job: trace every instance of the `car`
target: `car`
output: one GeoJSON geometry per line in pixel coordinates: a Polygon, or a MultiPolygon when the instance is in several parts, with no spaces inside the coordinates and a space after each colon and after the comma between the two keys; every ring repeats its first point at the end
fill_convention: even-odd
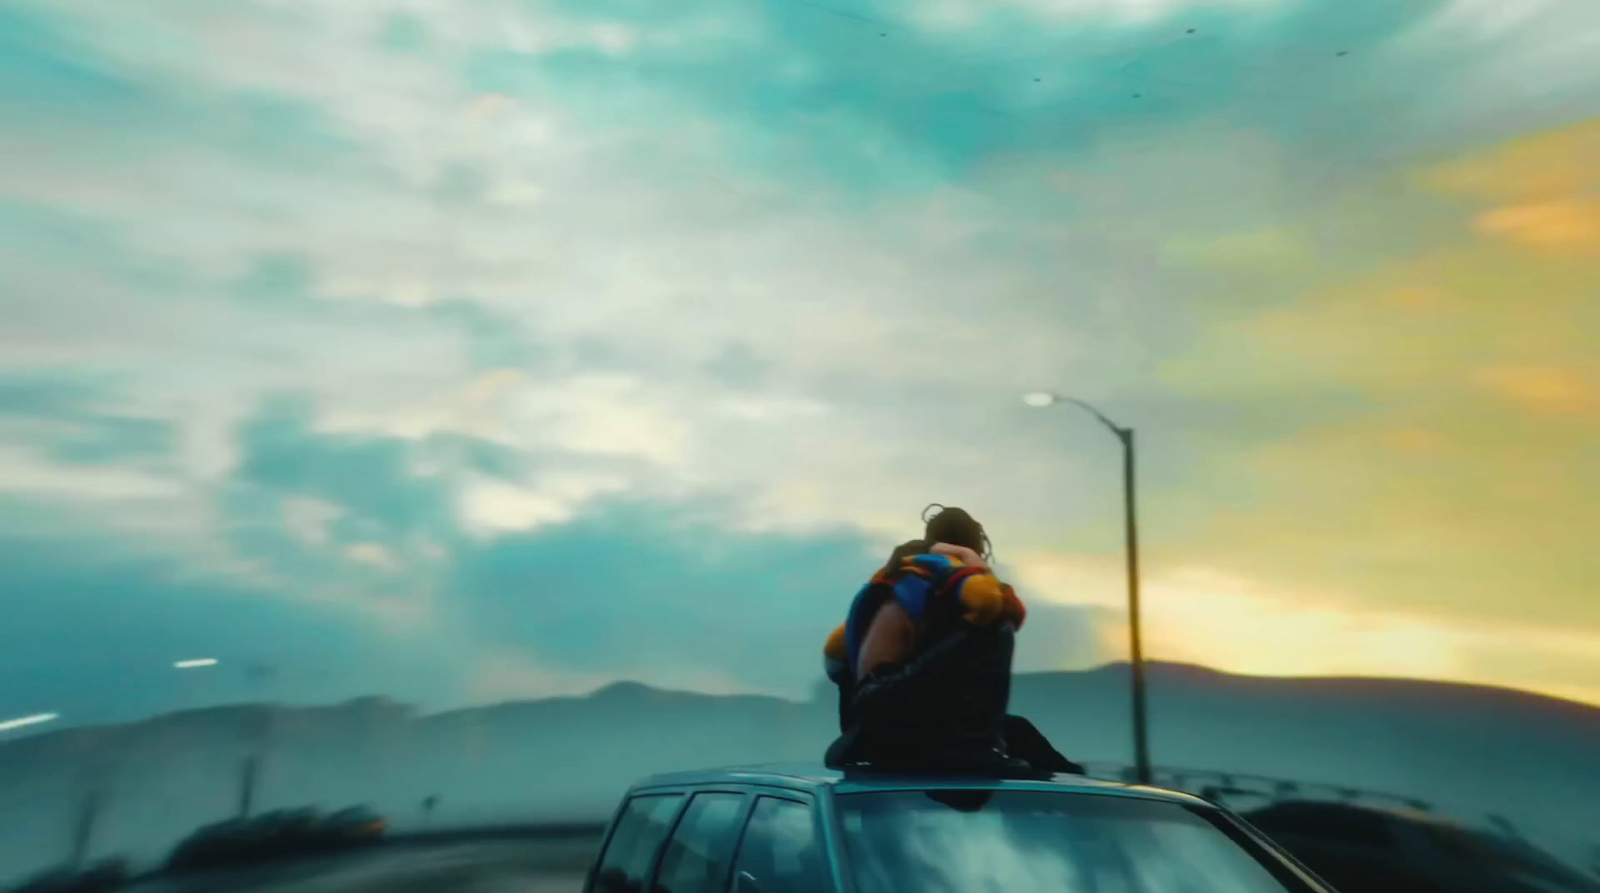
{"type": "Polygon", "coordinates": [[[241,832],[244,851],[241,855],[248,860],[274,859],[302,855],[314,852],[319,846],[320,813],[313,807],[269,811],[246,821],[241,832]]]}
{"type": "Polygon", "coordinates": [[[188,870],[227,864],[241,859],[250,851],[252,842],[248,832],[250,823],[246,820],[235,818],[209,824],[201,827],[180,842],[169,855],[166,864],[169,870],[188,870]]]}
{"type": "Polygon", "coordinates": [[[62,866],[50,869],[10,889],[8,893],[105,893],[125,885],[130,875],[129,862],[118,856],[99,860],[83,867],[62,866]]]}
{"type": "Polygon", "coordinates": [[[1600,882],[1572,869],[1528,843],[1472,829],[1419,810],[1308,800],[1287,800],[1242,813],[1242,817],[1340,889],[1391,893],[1600,893],[1600,882]]]}
{"type": "Polygon", "coordinates": [[[204,826],[179,843],[167,860],[168,869],[185,870],[243,864],[310,853],[318,849],[321,818],[317,809],[305,807],[270,811],[251,818],[234,818],[204,826]]]}
{"type": "Polygon", "coordinates": [[[387,828],[386,820],[372,808],[365,806],[352,806],[331,813],[323,819],[317,830],[318,836],[325,845],[339,847],[375,842],[383,836],[387,828]]]}
{"type": "Polygon", "coordinates": [[[1065,774],[1022,779],[831,770],[809,766],[757,766],[654,776],[634,784],[620,802],[584,884],[585,893],[710,893],[916,893],[953,890],[1001,890],[1024,893],[1078,889],[1141,891],[1180,889],[1192,893],[1333,893],[1312,872],[1226,809],[1190,794],[1065,774]]]}
{"type": "Polygon", "coordinates": [[[320,812],[311,806],[292,809],[283,809],[266,812],[249,821],[248,827],[262,842],[290,847],[315,839],[321,820],[320,812]]]}

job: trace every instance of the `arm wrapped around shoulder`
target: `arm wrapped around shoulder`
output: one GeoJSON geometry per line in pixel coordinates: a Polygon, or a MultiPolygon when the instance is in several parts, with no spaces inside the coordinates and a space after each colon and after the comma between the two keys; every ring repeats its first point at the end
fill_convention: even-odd
{"type": "Polygon", "coordinates": [[[992,626],[1008,623],[1020,631],[1026,616],[1025,607],[1010,585],[1002,582],[991,574],[977,574],[962,580],[959,595],[963,619],[969,623],[980,626],[992,626]]]}

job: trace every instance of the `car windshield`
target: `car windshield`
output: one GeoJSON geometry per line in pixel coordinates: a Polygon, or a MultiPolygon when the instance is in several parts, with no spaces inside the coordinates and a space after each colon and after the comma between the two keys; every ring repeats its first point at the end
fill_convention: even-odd
{"type": "Polygon", "coordinates": [[[945,891],[1013,893],[1095,891],[1135,893],[1270,893],[1307,889],[1281,880],[1214,820],[1210,811],[1193,810],[1181,804],[1136,798],[1037,791],[904,791],[845,795],[838,798],[851,868],[861,893],[926,893],[945,891]]]}

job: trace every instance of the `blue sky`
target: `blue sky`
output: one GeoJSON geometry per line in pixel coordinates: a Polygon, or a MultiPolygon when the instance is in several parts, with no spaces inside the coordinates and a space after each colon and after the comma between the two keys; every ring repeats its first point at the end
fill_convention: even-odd
{"type": "Polygon", "coordinates": [[[379,691],[434,706],[584,690],[624,677],[709,690],[804,694],[819,675],[815,652],[855,586],[931,500],[968,506],[990,525],[1003,565],[1035,610],[1019,658],[1025,669],[1087,667],[1123,653],[1116,445],[1083,417],[1026,409],[1017,395],[1043,386],[1091,399],[1140,430],[1152,654],[1245,672],[1413,675],[1515,685],[1600,703],[1600,615],[1589,593],[1600,377],[1583,344],[1600,331],[1597,152],[1600,14],[1577,3],[1079,0],[800,3],[796,0],[377,2],[136,3],[6,3],[0,20],[0,265],[7,283],[0,319],[0,554],[9,573],[0,632],[0,715],[124,716],[258,690],[240,671],[175,683],[170,661],[198,654],[277,667],[271,693],[310,701],[379,691]]]}

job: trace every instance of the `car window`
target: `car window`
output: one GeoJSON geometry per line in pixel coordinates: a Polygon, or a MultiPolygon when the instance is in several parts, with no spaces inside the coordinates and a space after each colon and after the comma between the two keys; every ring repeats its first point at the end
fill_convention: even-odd
{"type": "Polygon", "coordinates": [[[850,866],[861,893],[920,893],[924,891],[989,890],[1022,893],[1113,891],[1120,893],[1280,893],[1309,889],[1282,866],[1271,867],[1230,833],[1223,819],[1212,811],[1193,810],[1181,804],[1123,797],[1035,791],[911,791],[845,795],[838,798],[850,866]]]}
{"type": "Polygon", "coordinates": [[[671,821],[682,799],[682,795],[640,795],[631,799],[618,819],[615,829],[599,864],[592,890],[596,893],[640,893],[660,845],[666,836],[671,821]]]}
{"type": "Polygon", "coordinates": [[[1270,836],[1274,834],[1289,834],[1329,841],[1337,841],[1376,847],[1392,846],[1394,841],[1385,816],[1377,811],[1330,803],[1293,802],[1279,804],[1245,814],[1249,821],[1270,836]]]}
{"type": "Polygon", "coordinates": [[[757,801],[739,845],[735,866],[734,893],[818,893],[829,889],[821,850],[810,807],[800,802],[761,796],[757,801]]]}
{"type": "Polygon", "coordinates": [[[701,793],[693,797],[674,830],[658,869],[653,889],[658,893],[718,893],[726,888],[732,851],[744,798],[743,794],[723,793],[701,793]]]}

